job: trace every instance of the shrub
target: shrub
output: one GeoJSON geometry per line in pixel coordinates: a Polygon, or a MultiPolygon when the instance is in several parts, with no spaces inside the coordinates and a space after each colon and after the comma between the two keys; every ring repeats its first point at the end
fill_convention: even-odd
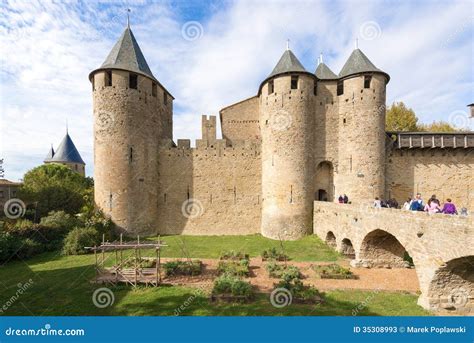
{"type": "Polygon", "coordinates": [[[223,251],[221,254],[220,259],[223,260],[236,260],[249,259],[249,255],[244,253],[240,251],[229,250],[227,251],[223,251]]]}
{"type": "Polygon", "coordinates": [[[240,261],[236,261],[232,260],[228,261],[220,261],[217,268],[220,275],[225,274],[237,276],[250,276],[249,261],[248,259],[241,259],[240,261]]]}
{"type": "Polygon", "coordinates": [[[63,211],[52,211],[45,217],[41,218],[40,224],[47,227],[62,229],[67,232],[71,231],[76,226],[80,225],[80,221],[73,216],[63,211]]]}
{"type": "Polygon", "coordinates": [[[70,231],[64,240],[64,244],[63,248],[62,253],[66,255],[71,255],[84,254],[88,252],[84,247],[88,246],[91,247],[100,244],[101,240],[100,235],[95,228],[85,227],[77,227],[70,231]]]}
{"type": "Polygon", "coordinates": [[[86,216],[82,218],[85,227],[94,229],[98,232],[100,236],[105,235],[105,239],[111,241],[114,239],[114,230],[115,226],[113,222],[110,218],[105,216],[101,210],[94,210],[91,214],[86,216]]]}
{"type": "Polygon", "coordinates": [[[347,279],[354,278],[354,274],[349,270],[351,269],[345,268],[335,263],[327,265],[315,265],[312,267],[315,272],[322,278],[326,278],[347,279]]]}
{"type": "Polygon", "coordinates": [[[278,278],[282,278],[283,276],[293,278],[301,278],[301,274],[299,268],[295,266],[278,264],[272,261],[266,264],[266,269],[269,274],[270,277],[278,278]]]}
{"type": "Polygon", "coordinates": [[[182,261],[179,260],[175,261],[169,261],[164,264],[164,268],[167,276],[180,275],[200,275],[202,271],[202,262],[198,260],[194,261],[182,261]]]}
{"type": "Polygon", "coordinates": [[[19,248],[21,242],[12,235],[6,232],[0,232],[0,262],[3,262],[7,261],[12,258],[12,257],[16,252],[19,248]]]}
{"type": "Polygon", "coordinates": [[[283,251],[279,251],[274,247],[271,248],[263,251],[261,255],[263,260],[270,260],[285,261],[289,260],[289,257],[283,251]]]}
{"type": "Polygon", "coordinates": [[[62,241],[67,232],[63,227],[51,227],[40,224],[36,224],[28,220],[23,219],[15,222],[9,223],[5,230],[7,232],[18,239],[30,239],[37,242],[42,246],[42,250],[38,252],[57,250],[62,246],[62,241]]]}
{"type": "Polygon", "coordinates": [[[38,254],[44,252],[44,246],[37,242],[29,238],[26,238],[21,241],[19,250],[16,252],[16,256],[20,259],[26,259],[38,254]]]}
{"type": "Polygon", "coordinates": [[[251,284],[247,282],[241,280],[237,277],[229,274],[225,274],[215,279],[214,286],[212,292],[215,296],[216,294],[225,295],[229,295],[241,297],[248,299],[253,295],[253,292],[251,284]]]}
{"type": "Polygon", "coordinates": [[[302,301],[315,300],[322,298],[319,292],[314,286],[308,285],[304,285],[302,281],[297,278],[293,278],[289,275],[285,275],[279,283],[275,285],[278,288],[284,288],[290,291],[295,299],[302,301]]]}

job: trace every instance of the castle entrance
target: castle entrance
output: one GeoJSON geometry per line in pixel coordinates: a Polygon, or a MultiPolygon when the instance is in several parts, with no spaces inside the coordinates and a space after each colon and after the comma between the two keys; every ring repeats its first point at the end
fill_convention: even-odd
{"type": "Polygon", "coordinates": [[[327,201],[331,202],[334,201],[334,195],[333,166],[331,162],[327,161],[322,161],[324,162],[319,163],[316,169],[315,178],[315,193],[314,200],[323,201],[327,201]]]}

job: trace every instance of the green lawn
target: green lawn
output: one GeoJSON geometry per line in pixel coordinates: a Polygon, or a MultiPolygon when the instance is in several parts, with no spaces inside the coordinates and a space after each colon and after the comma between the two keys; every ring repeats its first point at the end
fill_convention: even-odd
{"type": "MultiPolygon", "coordinates": [[[[270,304],[268,295],[260,294],[253,303],[235,305],[210,303],[206,295],[202,294],[191,288],[163,286],[156,288],[142,288],[134,289],[124,286],[112,287],[115,298],[114,305],[101,310],[92,304],[92,292],[100,286],[90,283],[94,276],[94,255],[70,256],[61,256],[55,252],[43,254],[27,261],[14,261],[0,268],[0,315],[174,315],[176,310],[182,306],[179,314],[186,315],[352,315],[355,308],[361,304],[365,304],[356,314],[361,315],[424,315],[429,314],[416,304],[417,296],[411,294],[362,291],[330,291],[325,294],[326,303],[322,305],[291,305],[282,309],[276,309],[270,304]],[[32,285],[14,301],[8,300],[30,279],[34,280],[32,285]]],[[[171,246],[164,251],[163,255],[173,257],[183,257],[179,244],[183,240],[191,257],[211,258],[218,257],[221,250],[231,249],[247,251],[251,256],[257,256],[264,249],[280,243],[265,239],[259,236],[219,237],[170,236],[162,238],[171,246]]],[[[295,260],[308,260],[331,261],[338,259],[338,255],[313,235],[297,242],[284,242],[285,250],[295,260]]]]}

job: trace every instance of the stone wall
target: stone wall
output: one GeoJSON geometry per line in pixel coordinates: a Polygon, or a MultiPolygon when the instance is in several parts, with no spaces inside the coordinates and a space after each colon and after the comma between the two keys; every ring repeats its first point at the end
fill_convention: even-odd
{"type": "Polygon", "coordinates": [[[163,234],[220,235],[238,235],[259,233],[261,218],[261,172],[260,145],[249,143],[227,147],[225,141],[218,141],[208,145],[202,142],[192,149],[188,140],[180,140],[177,147],[164,147],[160,150],[158,170],[159,189],[157,198],[158,216],[155,227],[156,233],[163,234]]]}
{"type": "Polygon", "coordinates": [[[255,96],[224,108],[220,112],[220,116],[222,131],[222,137],[232,144],[237,141],[250,140],[260,140],[260,134],[259,109],[258,97],[255,96]]]}
{"type": "Polygon", "coordinates": [[[446,149],[436,148],[434,149],[391,149],[387,157],[386,174],[386,188],[387,196],[396,198],[401,205],[409,197],[420,191],[425,202],[434,194],[443,202],[449,197],[458,208],[466,207],[474,214],[474,149],[446,149]]]}
{"type": "Polygon", "coordinates": [[[314,233],[324,240],[328,239],[334,246],[334,236],[336,249],[340,251],[347,250],[347,241],[354,250],[355,260],[351,262],[353,266],[380,267],[400,267],[401,254],[406,251],[413,260],[422,292],[418,303],[428,309],[445,310],[448,302],[451,306],[451,310],[462,313],[474,311],[474,269],[470,263],[457,263],[456,261],[472,260],[474,253],[474,216],[466,217],[439,214],[431,215],[424,213],[390,209],[374,209],[358,205],[338,204],[323,202],[314,202],[314,233]],[[452,291],[458,288],[461,284],[467,295],[467,300],[461,304],[452,304],[452,291]],[[462,265],[462,271],[450,265],[462,265]],[[451,272],[453,277],[446,277],[447,272],[451,272]]]}

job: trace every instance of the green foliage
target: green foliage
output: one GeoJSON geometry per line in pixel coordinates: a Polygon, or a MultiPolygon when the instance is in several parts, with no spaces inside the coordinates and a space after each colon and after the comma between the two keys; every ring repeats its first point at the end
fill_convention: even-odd
{"type": "Polygon", "coordinates": [[[128,268],[136,268],[134,267],[143,268],[152,268],[156,266],[156,261],[152,259],[136,258],[131,258],[133,259],[129,259],[122,264],[123,267],[128,268]]]}
{"type": "Polygon", "coordinates": [[[279,251],[277,248],[273,247],[269,249],[263,251],[261,255],[263,260],[270,260],[285,261],[289,260],[289,257],[283,251],[279,251]]]}
{"type": "Polygon", "coordinates": [[[288,278],[301,278],[301,274],[299,268],[295,266],[278,264],[273,261],[272,261],[268,263],[267,263],[265,267],[270,277],[279,278],[285,277],[288,278]]]}
{"type": "Polygon", "coordinates": [[[65,166],[57,164],[45,164],[28,171],[24,176],[23,184],[20,188],[19,193],[19,197],[25,202],[30,204],[30,207],[35,209],[36,218],[41,218],[52,211],[63,211],[70,214],[77,214],[85,204],[84,195],[88,187],[90,187],[91,181],[76,173],[65,166]]]}
{"type": "Polygon", "coordinates": [[[314,286],[308,285],[304,285],[300,279],[292,277],[292,276],[288,274],[282,276],[282,280],[277,284],[276,283],[275,287],[280,288],[284,288],[288,290],[292,293],[294,299],[301,300],[301,301],[316,300],[321,299],[320,293],[314,286]]]}
{"type": "Polygon", "coordinates": [[[44,251],[44,250],[41,244],[29,238],[20,238],[13,235],[7,232],[0,232],[0,262],[3,263],[8,261],[12,259],[26,259],[31,257],[39,253],[44,251]]]}
{"type": "Polygon", "coordinates": [[[167,276],[182,275],[191,275],[193,276],[202,274],[202,262],[198,260],[194,261],[185,261],[177,260],[175,261],[169,261],[164,264],[164,268],[167,276]]]}
{"type": "Polygon", "coordinates": [[[41,218],[40,224],[47,227],[60,229],[64,229],[64,231],[69,232],[75,227],[80,225],[80,221],[75,217],[63,211],[50,211],[46,217],[41,218]]]}
{"type": "Polygon", "coordinates": [[[234,275],[224,274],[219,277],[215,280],[214,285],[212,292],[214,294],[230,295],[235,296],[243,297],[247,299],[251,298],[253,294],[253,290],[251,284],[242,280],[234,275]]]}
{"type": "Polygon", "coordinates": [[[236,276],[249,276],[250,274],[249,264],[249,260],[244,258],[245,259],[237,260],[232,260],[220,261],[217,269],[220,275],[226,274],[236,276]]]}
{"type": "Polygon", "coordinates": [[[62,251],[63,255],[73,255],[84,254],[88,252],[84,247],[92,247],[96,245],[100,244],[101,240],[100,234],[95,228],[91,227],[78,227],[70,231],[64,240],[64,243],[62,251]]]}
{"type": "Polygon", "coordinates": [[[386,131],[418,131],[417,125],[418,119],[415,113],[411,108],[407,108],[403,102],[394,102],[391,107],[387,110],[386,117],[386,131]]]}
{"type": "Polygon", "coordinates": [[[223,251],[220,256],[220,259],[223,260],[236,260],[247,259],[249,258],[248,254],[244,254],[244,253],[240,251],[228,250],[227,251],[223,251]]]}
{"type": "Polygon", "coordinates": [[[450,124],[446,122],[442,121],[436,122],[436,121],[429,124],[420,124],[418,127],[418,131],[429,132],[438,132],[447,133],[465,131],[465,129],[455,127],[450,124]]]}
{"type": "Polygon", "coordinates": [[[40,224],[36,224],[26,219],[22,219],[14,222],[10,222],[6,225],[5,230],[6,232],[19,239],[31,239],[42,245],[43,251],[48,251],[57,250],[61,245],[62,240],[67,232],[67,230],[63,227],[51,227],[40,224]]]}
{"type": "Polygon", "coordinates": [[[315,272],[322,278],[348,279],[354,278],[354,274],[349,270],[351,269],[345,268],[337,264],[331,264],[327,265],[313,265],[312,267],[315,272]]]}

